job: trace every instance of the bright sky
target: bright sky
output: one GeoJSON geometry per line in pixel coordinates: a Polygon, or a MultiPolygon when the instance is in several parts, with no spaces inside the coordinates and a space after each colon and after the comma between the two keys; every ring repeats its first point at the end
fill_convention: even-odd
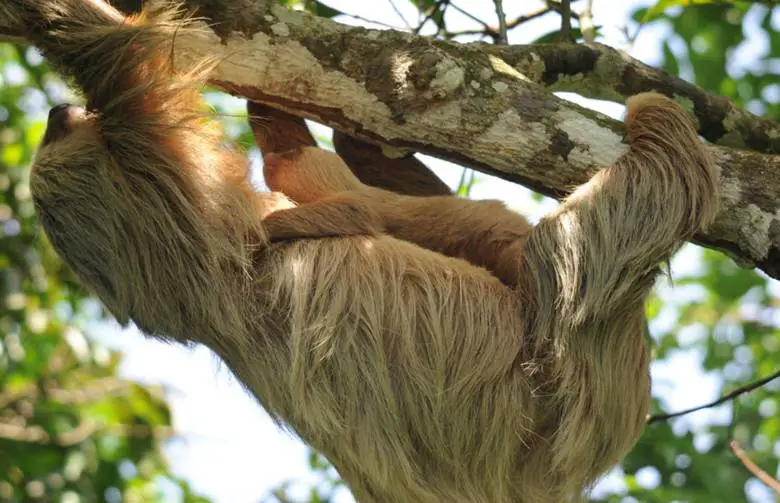
{"type": "MultiPolygon", "coordinates": [[[[309,475],[305,449],[300,442],[277,428],[208,350],[201,348],[192,350],[145,339],[134,330],[121,331],[114,325],[99,324],[91,327],[90,333],[100,340],[124,351],[126,356],[121,370],[125,377],[165,386],[169,391],[175,426],[183,435],[183,440],[172,442],[167,450],[176,473],[190,480],[195,489],[221,503],[242,503],[257,502],[265,491],[288,479],[302,479],[309,475]]],[[[698,373],[701,357],[694,352],[684,350],[662,365],[653,365],[654,389],[666,398],[670,408],[679,409],[701,403],[715,396],[718,379],[698,373]]],[[[594,23],[603,26],[603,43],[629,50],[631,55],[649,64],[658,63],[660,54],[659,38],[669,30],[661,26],[644,27],[632,47],[628,47],[623,32],[629,13],[638,6],[652,3],[647,0],[594,0],[594,23]]],[[[529,190],[485,176],[479,176],[480,181],[472,192],[473,198],[500,198],[519,211],[535,219],[551,208],[551,204],[538,205],[531,200],[529,190]]],[[[401,27],[405,26],[387,0],[327,0],[328,4],[340,10],[401,27]]],[[[558,26],[558,16],[548,15],[511,34],[510,43],[526,43],[558,26]]],[[[480,18],[494,22],[493,2],[489,0],[454,0],[455,4],[480,18]]],[[[462,170],[445,162],[426,158],[441,177],[453,186],[457,185],[462,170]]],[[[538,9],[542,1],[504,1],[508,19],[538,9]]],[[[756,53],[766,50],[766,41],[757,38],[739,50],[740,60],[749,65],[756,53]]],[[[619,119],[623,109],[621,105],[579,99],[579,103],[619,119]]],[[[688,248],[674,262],[674,268],[680,272],[696,267],[696,249],[688,248]]],[[[474,28],[473,24],[464,16],[454,15],[447,19],[452,30],[474,28]]],[[[404,0],[394,1],[412,25],[416,22],[415,10],[404,0]]],[[[705,412],[691,417],[688,424],[695,429],[711,418],[705,412]]],[[[640,476],[640,482],[652,486],[658,483],[657,473],[650,470],[640,476]]],[[[344,19],[349,24],[362,24],[352,19],[344,19]]],[[[574,6],[577,10],[583,2],[575,2],[574,6]]],[[[345,495],[339,501],[352,501],[345,495]]],[[[661,319],[658,324],[671,322],[661,319]]]]}

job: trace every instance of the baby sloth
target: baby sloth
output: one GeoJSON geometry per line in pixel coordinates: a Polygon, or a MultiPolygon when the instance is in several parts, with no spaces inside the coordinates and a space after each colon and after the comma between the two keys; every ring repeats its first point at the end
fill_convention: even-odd
{"type": "Polygon", "coordinates": [[[62,107],[53,109],[46,136],[32,167],[30,184],[40,222],[58,253],[122,324],[133,322],[150,337],[209,346],[223,360],[275,420],[289,428],[331,460],[362,503],[557,503],[577,497],[631,448],[641,433],[649,402],[648,354],[643,335],[643,304],[661,262],[715,216],[717,170],[683,110],[666,98],[648,93],[629,100],[626,121],[630,151],[582,186],[555,212],[533,227],[496,203],[475,202],[449,197],[413,198],[370,189],[356,182],[330,154],[310,149],[268,160],[269,184],[286,192],[300,207],[279,193],[259,193],[249,184],[247,156],[227,146],[218,125],[206,115],[200,93],[209,65],[185,73],[172,69],[171,45],[192,35],[195,28],[172,9],[153,2],[139,16],[127,18],[98,0],[4,0],[0,7],[0,24],[27,26],[29,39],[85,92],[87,108],[62,107]]]}

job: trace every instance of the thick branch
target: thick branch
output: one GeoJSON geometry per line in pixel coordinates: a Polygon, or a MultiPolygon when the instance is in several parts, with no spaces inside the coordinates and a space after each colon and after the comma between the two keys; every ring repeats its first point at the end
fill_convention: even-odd
{"type": "MultiPolygon", "coordinates": [[[[554,91],[570,91],[591,98],[623,103],[627,97],[646,91],[657,91],[675,99],[682,105],[693,112],[697,119],[700,134],[710,142],[724,146],[750,149],[758,152],[780,154],[780,123],[758,116],[738,107],[728,98],[711,94],[692,84],[668,73],[645,64],[614,48],[600,44],[577,45],[571,44],[501,45],[476,43],[460,47],[460,54],[467,57],[470,51],[495,55],[513,67],[525,77],[554,91]]],[[[228,5],[233,9],[229,13],[235,13],[239,7],[244,11],[251,5],[256,13],[261,0],[224,0],[220,1],[190,0],[222,27],[219,33],[226,34],[229,27],[249,34],[261,27],[240,15],[240,26],[234,17],[228,17],[228,5]],[[222,5],[221,11],[213,5],[222,5]]],[[[506,26],[509,30],[519,23],[546,13],[553,9],[562,11],[560,4],[550,3],[547,8],[515,20],[506,26]]],[[[393,39],[392,33],[383,33],[379,39],[393,39]]],[[[337,25],[327,20],[321,27],[337,25]]]]}
{"type": "Polygon", "coordinates": [[[657,91],[675,99],[682,105],[693,112],[697,119],[700,134],[710,142],[725,146],[744,148],[766,153],[780,154],[780,124],[772,120],[760,117],[736,106],[727,98],[710,94],[690,83],[632,58],[622,51],[600,44],[581,45],[542,44],[517,46],[485,46],[485,50],[502,58],[531,80],[545,86],[554,91],[571,91],[591,98],[622,102],[629,96],[648,91],[657,91]]]}
{"type": "MultiPolygon", "coordinates": [[[[484,44],[456,44],[398,32],[351,28],[325,19],[287,10],[271,1],[227,0],[220,2],[202,2],[216,18],[222,39],[204,25],[203,33],[176,38],[175,63],[186,69],[202,57],[216,57],[220,62],[213,74],[213,83],[224,90],[328,125],[358,138],[396,149],[433,154],[525,185],[548,195],[561,196],[624,153],[622,124],[556,97],[536,82],[551,72],[535,73],[508,56],[526,50],[530,61],[541,61],[546,46],[516,47],[504,52],[484,44]],[[228,9],[244,8],[241,16],[217,17],[228,9]],[[211,8],[218,4],[224,7],[221,11],[211,8]]],[[[712,147],[722,171],[722,210],[714,227],[697,238],[699,242],[724,250],[742,264],[760,267],[775,278],[780,275],[780,156],[722,147],[712,147]]],[[[591,54],[612,54],[593,63],[594,75],[609,75],[613,64],[619,69],[624,55],[601,47],[571,46],[560,51],[597,51],[591,54]]],[[[613,95],[647,89],[626,87],[613,95]]],[[[704,93],[687,83],[689,95],[704,93]]],[[[772,124],[756,117],[756,124],[772,124]]]]}
{"type": "MultiPolygon", "coordinates": [[[[622,102],[628,97],[646,91],[657,91],[675,99],[694,113],[699,123],[699,132],[708,142],[730,147],[744,148],[765,153],[780,154],[780,124],[772,120],[760,117],[736,106],[727,98],[711,94],[686,81],[643,63],[616,49],[600,44],[577,45],[571,44],[501,45],[476,43],[460,46],[457,52],[464,57],[478,57],[487,54],[497,56],[527,78],[554,91],[571,91],[591,98],[622,102]]],[[[268,28],[260,21],[271,3],[266,0],[187,0],[189,4],[199,7],[201,12],[213,21],[219,34],[226,37],[234,30],[249,35],[268,28]]],[[[545,8],[507,23],[507,29],[511,29],[518,24],[545,14],[551,10],[563,11],[561,4],[550,2],[545,8]]],[[[323,18],[317,27],[332,34],[356,32],[359,28],[349,29],[323,18]]],[[[376,40],[386,40],[398,44],[399,38],[391,31],[381,33],[376,40]]],[[[298,25],[306,15],[298,12],[288,19],[298,25]]],[[[495,36],[494,29],[488,28],[488,35],[495,36]]],[[[400,37],[404,40],[420,40],[413,37],[400,37]]],[[[133,3],[139,0],[120,0],[125,3],[133,3]]],[[[453,46],[442,41],[443,46],[453,46]]],[[[294,40],[298,35],[291,34],[294,40]]]]}

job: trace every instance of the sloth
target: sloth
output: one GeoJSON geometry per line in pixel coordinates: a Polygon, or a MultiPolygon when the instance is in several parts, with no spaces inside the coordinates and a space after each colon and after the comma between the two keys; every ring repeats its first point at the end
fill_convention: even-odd
{"type": "Polygon", "coordinates": [[[25,36],[86,95],[86,107],[62,106],[52,109],[44,139],[31,168],[30,185],[39,221],[55,250],[123,326],[132,322],[149,337],[210,347],[273,418],[330,459],[359,502],[554,503],[576,499],[631,448],[640,436],[649,406],[649,357],[644,334],[644,301],[664,260],[715,217],[718,173],[709,152],[700,142],[687,114],[671,100],[652,93],[630,99],[625,120],[629,150],[611,166],[603,168],[535,226],[494,202],[474,202],[450,196],[415,197],[367,187],[354,179],[336,157],[313,148],[266,156],[269,185],[287,192],[258,192],[249,182],[247,156],[230,146],[199,95],[212,64],[208,61],[185,72],[172,67],[171,45],[198,28],[173,7],[154,2],[137,16],[127,17],[98,0],[5,0],[0,6],[0,26],[25,26],[25,36]]]}

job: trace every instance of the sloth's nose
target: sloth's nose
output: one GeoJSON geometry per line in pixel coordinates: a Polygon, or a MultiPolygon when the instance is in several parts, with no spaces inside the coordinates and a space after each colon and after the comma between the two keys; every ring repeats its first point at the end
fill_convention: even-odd
{"type": "Polygon", "coordinates": [[[68,103],[63,103],[55,106],[50,109],[48,117],[50,119],[58,114],[63,112],[72,105],[68,103]]]}
{"type": "Polygon", "coordinates": [[[65,103],[52,107],[48,115],[48,122],[45,134],[42,140],[42,145],[46,145],[52,142],[63,138],[72,132],[73,129],[84,121],[86,117],[86,110],[82,107],[65,103]]]}
{"type": "Polygon", "coordinates": [[[72,126],[79,121],[85,118],[86,114],[86,110],[80,106],[72,105],[67,103],[63,103],[52,107],[48,115],[49,121],[54,121],[63,122],[70,126],[72,126]]]}

